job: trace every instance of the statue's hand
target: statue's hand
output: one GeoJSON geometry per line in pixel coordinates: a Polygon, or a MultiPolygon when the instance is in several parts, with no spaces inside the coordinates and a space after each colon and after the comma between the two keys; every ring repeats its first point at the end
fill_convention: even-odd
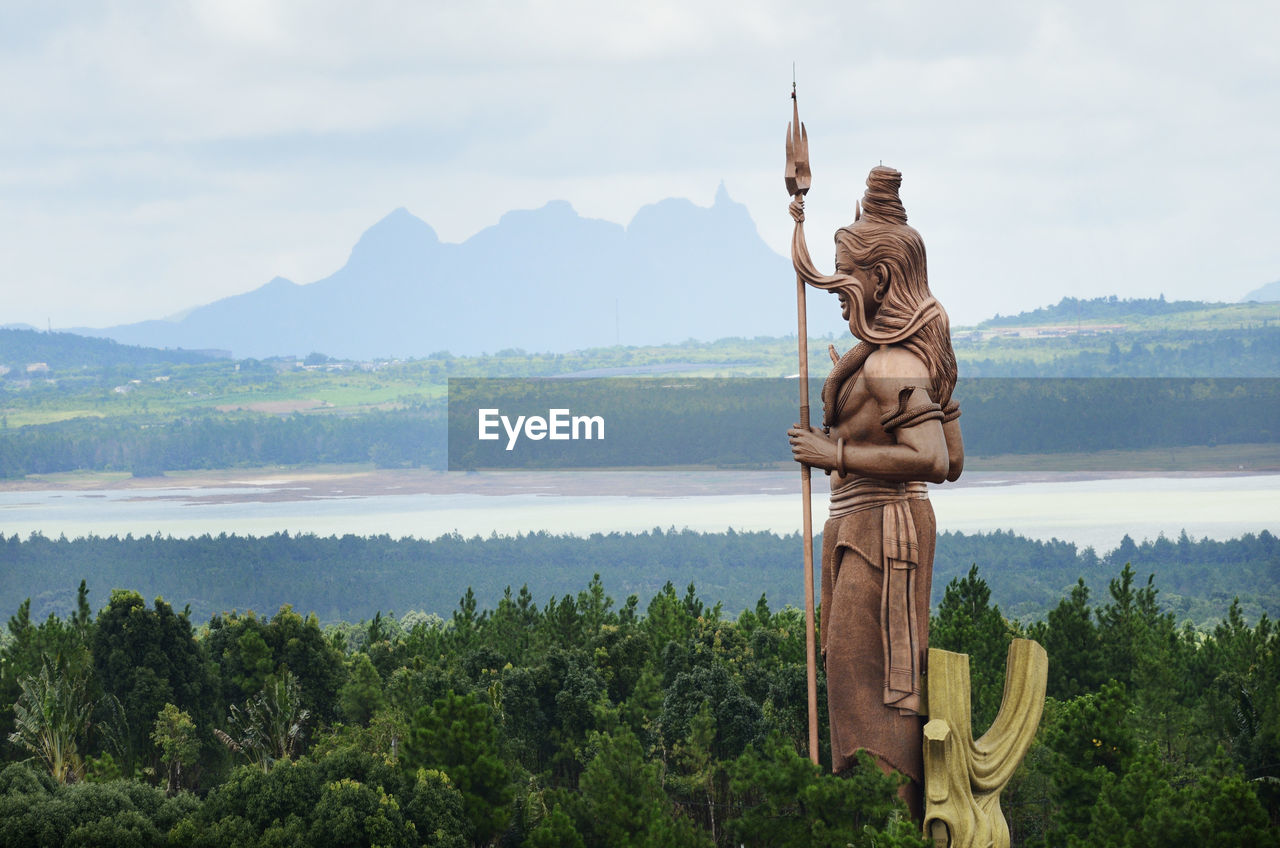
{"type": "Polygon", "coordinates": [[[827,470],[836,468],[837,463],[835,453],[837,444],[820,430],[812,427],[803,430],[798,423],[787,431],[794,460],[808,466],[827,470]]]}
{"type": "Polygon", "coordinates": [[[804,222],[804,195],[797,195],[792,201],[789,206],[789,211],[794,221],[800,224],[804,222]]]}

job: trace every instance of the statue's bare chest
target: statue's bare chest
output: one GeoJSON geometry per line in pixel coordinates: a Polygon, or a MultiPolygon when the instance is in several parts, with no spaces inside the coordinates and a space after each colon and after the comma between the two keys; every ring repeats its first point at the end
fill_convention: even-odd
{"type": "Polygon", "coordinates": [[[829,432],[832,438],[842,438],[847,444],[891,444],[895,441],[883,428],[880,422],[883,413],[878,402],[869,390],[864,375],[860,372],[851,376],[841,387],[839,404],[835,420],[829,432]]]}

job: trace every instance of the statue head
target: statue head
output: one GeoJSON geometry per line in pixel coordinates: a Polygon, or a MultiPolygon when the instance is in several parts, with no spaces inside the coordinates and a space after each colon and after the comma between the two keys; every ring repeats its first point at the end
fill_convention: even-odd
{"type": "MultiPolygon", "coordinates": [[[[867,326],[877,329],[894,325],[896,316],[909,304],[904,320],[914,312],[914,308],[929,297],[926,258],[923,241],[918,232],[907,224],[907,216],[898,194],[902,176],[897,170],[879,165],[870,172],[863,200],[859,206],[854,223],[835,232],[836,273],[847,278],[833,290],[843,295],[842,300],[860,301],[867,326]]],[[[855,335],[863,327],[857,315],[850,317],[855,335]]]]}
{"type": "MultiPolygon", "coordinates": [[[[895,169],[880,165],[869,172],[865,193],[853,223],[836,231],[836,274],[844,279],[829,288],[839,294],[853,334],[868,341],[898,333],[918,321],[922,309],[935,302],[928,286],[926,254],[922,236],[907,223],[907,215],[899,196],[902,174],[895,169]]],[[[914,351],[929,367],[933,379],[935,400],[944,403],[949,399],[957,374],[946,315],[939,308],[937,316],[926,321],[900,344],[914,351]]]]}

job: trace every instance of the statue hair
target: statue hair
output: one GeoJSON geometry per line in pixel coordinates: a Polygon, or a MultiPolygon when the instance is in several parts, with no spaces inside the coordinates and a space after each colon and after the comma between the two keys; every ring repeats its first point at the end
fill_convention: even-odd
{"type": "MultiPolygon", "coordinates": [[[[837,270],[854,268],[871,273],[877,265],[883,265],[889,276],[889,285],[871,327],[888,332],[903,329],[921,303],[932,297],[928,284],[926,254],[923,240],[918,232],[907,224],[907,216],[899,196],[901,172],[880,165],[870,172],[859,216],[854,223],[837,231],[835,236],[837,270]]],[[[957,376],[957,364],[950,338],[949,321],[944,311],[900,344],[924,361],[930,373],[933,401],[945,406],[950,400],[957,376]]]]}

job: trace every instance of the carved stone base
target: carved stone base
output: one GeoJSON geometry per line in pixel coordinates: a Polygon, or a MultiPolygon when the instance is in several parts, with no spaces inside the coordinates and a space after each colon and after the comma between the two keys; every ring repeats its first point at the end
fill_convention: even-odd
{"type": "Polygon", "coordinates": [[[1001,792],[1023,759],[1034,738],[1043,711],[1048,667],[1047,653],[1033,640],[1017,639],[1010,644],[1002,705],[992,727],[976,742],[972,739],[969,656],[930,648],[927,679],[928,721],[924,727],[925,803],[924,833],[939,848],[1008,848],[1011,837],[998,800],[1001,792]]]}

